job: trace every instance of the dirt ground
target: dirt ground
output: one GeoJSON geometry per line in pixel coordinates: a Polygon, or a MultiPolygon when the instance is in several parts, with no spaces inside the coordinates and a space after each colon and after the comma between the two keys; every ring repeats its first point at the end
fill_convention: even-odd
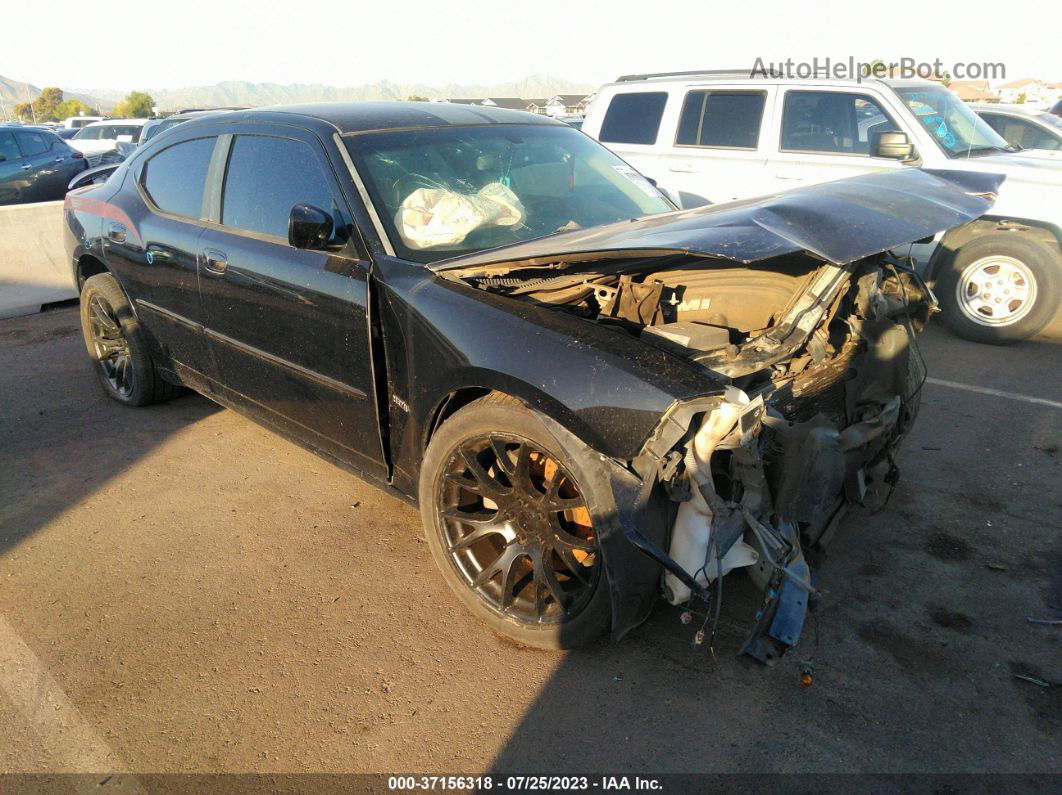
{"type": "Polygon", "coordinates": [[[1062,686],[1045,687],[1015,676],[1062,681],[1062,627],[1031,624],[1026,618],[1062,619],[1062,331],[1006,349],[972,345],[936,327],[923,337],[933,378],[1039,398],[1047,404],[927,383],[919,422],[900,459],[903,477],[884,514],[848,517],[818,572],[823,601],[797,649],[771,670],[734,656],[755,607],[749,583],[733,576],[714,653],[690,646],[692,632],[665,603],[627,640],[566,654],[521,649],[494,636],[462,609],[434,569],[414,509],[204,398],[192,396],[147,409],[127,410],[103,398],[87,363],[73,308],[0,323],[0,772],[118,769],[137,771],[582,772],[1042,772],[1062,769],[1062,686]],[[814,667],[813,687],[799,687],[800,661],[814,667]]]}

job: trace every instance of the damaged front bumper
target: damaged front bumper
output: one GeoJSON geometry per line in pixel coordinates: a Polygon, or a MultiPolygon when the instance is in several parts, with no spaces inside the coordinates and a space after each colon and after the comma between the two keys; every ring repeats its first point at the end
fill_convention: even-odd
{"type": "Polygon", "coordinates": [[[693,639],[702,643],[708,620],[718,618],[726,573],[742,567],[762,590],[764,596],[740,651],[771,665],[798,642],[815,589],[804,549],[828,543],[848,505],[882,506],[896,481],[895,449],[915,418],[925,371],[914,340],[914,324],[924,322],[934,302],[928,291],[917,291],[918,301],[911,301],[906,286],[902,301],[888,301],[891,286],[883,284],[881,270],[875,278],[853,277],[849,292],[852,311],[822,318],[823,328],[833,326],[834,336],[820,335],[782,362],[773,361],[769,379],[763,373],[735,378],[722,394],[677,404],[665,415],[637,458],[626,464],[609,461],[607,479],[615,512],[599,536],[614,598],[614,635],[618,638],[645,619],[653,603],[623,601],[650,577],[656,577],[667,600],[707,619],[693,639]],[[826,346],[810,365],[801,361],[816,338],[826,346]],[[642,554],[641,566],[630,559],[632,549],[642,554]],[[843,340],[835,331],[848,329],[843,340]]]}

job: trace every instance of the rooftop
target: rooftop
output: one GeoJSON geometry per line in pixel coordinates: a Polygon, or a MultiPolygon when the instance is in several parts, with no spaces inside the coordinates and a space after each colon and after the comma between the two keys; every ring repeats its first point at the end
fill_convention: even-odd
{"type": "Polygon", "coordinates": [[[519,111],[487,106],[424,102],[378,102],[324,103],[265,107],[250,111],[240,118],[251,120],[258,114],[292,114],[320,120],[334,126],[340,133],[352,133],[378,130],[495,124],[560,124],[549,118],[519,111]]]}

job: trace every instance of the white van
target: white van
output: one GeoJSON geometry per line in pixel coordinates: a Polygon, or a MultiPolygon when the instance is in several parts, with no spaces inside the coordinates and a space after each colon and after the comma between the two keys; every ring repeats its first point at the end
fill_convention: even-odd
{"type": "Polygon", "coordinates": [[[79,129],[93,122],[103,121],[105,117],[97,116],[76,116],[64,119],[62,123],[63,128],[68,129],[79,129]]]}
{"type": "Polygon", "coordinates": [[[1062,299],[1062,161],[1045,153],[1016,151],[942,84],[920,81],[880,80],[794,80],[753,77],[747,71],[630,75],[600,88],[581,129],[619,154],[684,208],[731,201],[869,172],[906,168],[1000,173],[1006,176],[991,215],[907,251],[936,290],[948,324],[963,337],[983,342],[1006,343],[1034,335],[1050,321],[1062,299]]]}

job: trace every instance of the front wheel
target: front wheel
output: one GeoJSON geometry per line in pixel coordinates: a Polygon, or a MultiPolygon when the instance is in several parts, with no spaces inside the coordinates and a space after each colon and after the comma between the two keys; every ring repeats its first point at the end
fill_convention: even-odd
{"type": "Polygon", "coordinates": [[[448,585],[474,614],[496,631],[524,645],[555,649],[585,645],[608,629],[611,603],[593,520],[581,485],[594,461],[589,454],[564,449],[534,412],[510,397],[488,396],[461,409],[444,423],[434,435],[422,465],[419,492],[422,517],[430,549],[448,585]]]}
{"type": "Polygon", "coordinates": [[[1058,308],[1062,286],[1062,262],[1056,250],[1028,236],[1013,232],[992,234],[977,238],[959,249],[940,275],[938,294],[944,310],[944,320],[959,336],[975,341],[992,344],[1012,343],[1033,336],[1046,326],[1058,308]]]}

